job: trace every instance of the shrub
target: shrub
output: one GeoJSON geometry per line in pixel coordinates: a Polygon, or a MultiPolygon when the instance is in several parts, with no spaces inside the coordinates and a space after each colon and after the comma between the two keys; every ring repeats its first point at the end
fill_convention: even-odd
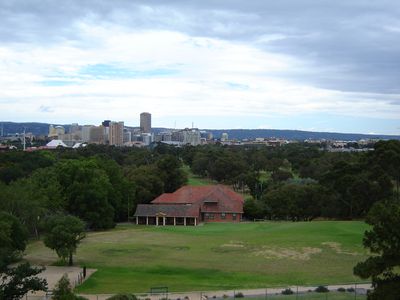
{"type": "Polygon", "coordinates": [[[344,292],[347,290],[345,288],[341,287],[336,290],[339,292],[344,292]]]}
{"type": "Polygon", "coordinates": [[[69,279],[65,273],[60,280],[57,283],[54,290],[53,291],[53,295],[52,299],[57,300],[86,300],[88,299],[74,294],[69,279]]]}
{"type": "Polygon", "coordinates": [[[323,286],[318,286],[315,290],[315,292],[321,293],[325,293],[330,291],[329,290],[327,287],[323,286]]]}
{"type": "Polygon", "coordinates": [[[129,294],[118,294],[116,295],[115,295],[109,298],[106,299],[108,300],[137,300],[137,297],[135,295],[129,294]]]}
{"type": "Polygon", "coordinates": [[[242,292],[239,292],[235,294],[235,298],[243,298],[244,296],[242,292]]]}
{"type": "Polygon", "coordinates": [[[291,295],[295,293],[289,288],[286,289],[281,292],[283,295],[291,295]]]}

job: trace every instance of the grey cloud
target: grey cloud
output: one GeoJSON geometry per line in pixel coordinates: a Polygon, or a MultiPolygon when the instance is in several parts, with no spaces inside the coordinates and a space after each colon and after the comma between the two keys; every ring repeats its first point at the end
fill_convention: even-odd
{"type": "Polygon", "coordinates": [[[359,0],[334,2],[325,0],[313,1],[309,0],[251,1],[234,0],[220,1],[215,0],[167,1],[163,0],[133,1],[124,0],[42,1],[28,0],[10,1],[0,3],[0,43],[20,42],[35,43],[52,43],[64,39],[79,39],[79,34],[75,31],[74,24],[81,20],[116,23],[133,28],[174,30],[195,36],[204,36],[249,43],[266,51],[290,55],[304,62],[306,68],[276,75],[308,83],[315,86],[343,91],[368,92],[387,94],[400,94],[400,6],[398,0],[364,1],[359,0]],[[260,42],[264,36],[280,37],[260,42]]]}
{"type": "Polygon", "coordinates": [[[54,112],[54,109],[52,107],[48,106],[45,106],[43,105],[39,107],[39,111],[41,112],[48,113],[54,112]]]}

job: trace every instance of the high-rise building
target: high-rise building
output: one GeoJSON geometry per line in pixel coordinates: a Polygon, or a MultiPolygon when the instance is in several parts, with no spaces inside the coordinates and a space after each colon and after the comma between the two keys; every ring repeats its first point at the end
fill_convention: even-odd
{"type": "Polygon", "coordinates": [[[124,129],[124,122],[120,121],[121,122],[110,122],[109,127],[109,144],[112,145],[121,146],[123,145],[124,129]]]}
{"type": "Polygon", "coordinates": [[[83,127],[82,125],[81,133],[82,141],[85,142],[89,142],[90,140],[90,132],[92,127],[95,127],[92,125],[84,125],[83,127]]]}
{"type": "Polygon", "coordinates": [[[103,144],[105,143],[105,127],[101,125],[99,126],[92,126],[90,129],[90,143],[103,144]]]}
{"type": "Polygon", "coordinates": [[[151,114],[147,112],[144,112],[140,114],[140,129],[142,133],[151,133],[151,114]]]}
{"type": "Polygon", "coordinates": [[[69,133],[74,134],[79,131],[79,124],[77,123],[73,123],[70,125],[69,132],[69,133]]]}
{"type": "Polygon", "coordinates": [[[49,131],[48,135],[49,137],[53,137],[57,136],[56,130],[54,126],[52,125],[49,126],[49,131]]]}

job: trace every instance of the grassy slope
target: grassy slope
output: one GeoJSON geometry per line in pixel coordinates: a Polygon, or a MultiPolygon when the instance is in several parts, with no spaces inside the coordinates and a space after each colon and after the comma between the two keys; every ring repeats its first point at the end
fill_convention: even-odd
{"type": "MultiPolygon", "coordinates": [[[[197,227],[170,227],[120,226],[113,231],[90,233],[78,249],[77,262],[99,270],[77,290],[81,292],[92,293],[132,292],[147,292],[151,286],[167,286],[173,291],[206,290],[250,288],[273,286],[338,283],[353,282],[359,280],[352,275],[352,269],[355,264],[366,257],[361,244],[363,233],[367,226],[362,222],[265,222],[267,223],[227,224],[209,224],[197,227]],[[323,243],[332,242],[340,243],[340,249],[335,249],[323,243]],[[321,251],[307,257],[309,249],[321,251]]],[[[37,263],[53,263],[57,257],[40,242],[33,242],[27,249],[27,259],[37,263]]]]}
{"type": "Polygon", "coordinates": [[[192,173],[192,172],[189,166],[185,165],[183,168],[183,170],[187,173],[188,177],[188,183],[186,184],[193,186],[195,186],[212,185],[217,183],[207,178],[203,178],[192,173]]]}

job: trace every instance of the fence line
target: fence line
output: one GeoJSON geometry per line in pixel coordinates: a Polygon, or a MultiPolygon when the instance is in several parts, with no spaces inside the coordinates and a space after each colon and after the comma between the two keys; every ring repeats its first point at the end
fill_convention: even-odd
{"type": "MultiPolygon", "coordinates": [[[[372,289],[371,283],[366,283],[343,284],[325,285],[301,286],[273,287],[268,287],[260,289],[241,289],[221,291],[208,291],[153,293],[155,292],[143,293],[134,293],[138,299],[147,300],[234,300],[304,300],[308,299],[317,300],[321,299],[330,300],[365,300],[368,290],[372,289]],[[329,292],[323,292],[323,288],[327,288],[329,292]],[[316,291],[318,288],[319,292],[316,291]]],[[[115,294],[105,294],[91,295],[79,294],[90,300],[106,300],[115,294]]],[[[26,296],[24,300],[51,300],[51,294],[41,295],[43,296],[34,295],[26,296]]]]}

